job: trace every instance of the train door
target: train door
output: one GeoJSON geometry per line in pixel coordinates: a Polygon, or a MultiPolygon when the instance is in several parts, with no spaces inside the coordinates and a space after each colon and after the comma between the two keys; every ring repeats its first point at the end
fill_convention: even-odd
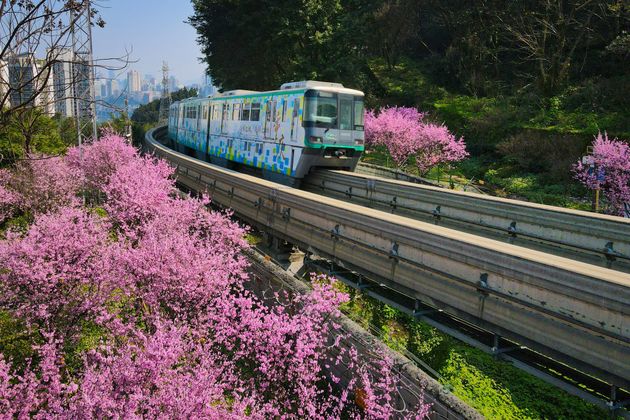
{"type": "Polygon", "coordinates": [[[184,110],[185,106],[182,104],[179,105],[178,116],[179,114],[178,121],[178,131],[177,135],[179,141],[184,141],[185,132],[184,123],[184,110]]]}
{"type": "Polygon", "coordinates": [[[205,105],[205,114],[207,119],[206,123],[206,127],[205,137],[204,141],[205,141],[204,151],[205,153],[209,153],[209,144],[210,134],[211,122],[213,114],[212,115],[213,106],[208,103],[208,104],[205,105]]]}
{"type": "Polygon", "coordinates": [[[293,103],[291,116],[290,133],[290,139],[294,141],[297,139],[299,123],[299,116],[300,98],[294,98],[293,103]]]}
{"type": "Polygon", "coordinates": [[[227,120],[226,122],[228,115],[228,108],[226,103],[222,103],[220,106],[221,116],[221,134],[226,134],[227,132],[227,120]]]}
{"type": "Polygon", "coordinates": [[[342,144],[353,144],[352,132],[354,128],[352,119],[353,115],[353,97],[350,95],[339,95],[338,118],[338,124],[339,132],[338,141],[342,144]]]}
{"type": "Polygon", "coordinates": [[[276,119],[276,100],[271,100],[267,102],[265,117],[265,130],[264,128],[266,138],[274,138],[276,119]]]}

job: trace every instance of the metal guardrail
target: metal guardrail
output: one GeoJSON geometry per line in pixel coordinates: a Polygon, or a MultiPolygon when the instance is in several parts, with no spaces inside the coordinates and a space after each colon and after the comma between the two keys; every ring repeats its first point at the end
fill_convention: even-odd
{"type": "Polygon", "coordinates": [[[362,203],[394,213],[429,221],[444,226],[467,230],[472,233],[497,239],[590,263],[605,265],[609,268],[630,273],[630,219],[513,200],[446,189],[397,180],[385,179],[364,174],[321,170],[309,175],[304,182],[309,190],[331,194],[344,200],[362,203]]]}
{"type": "Polygon", "coordinates": [[[291,188],[214,166],[173,151],[155,141],[152,130],[145,136],[149,148],[176,167],[178,181],[192,190],[209,193],[214,201],[231,208],[243,219],[303,248],[342,262],[347,267],[378,281],[388,287],[456,317],[498,334],[622,388],[630,387],[630,275],[461,232],[291,188]]]}

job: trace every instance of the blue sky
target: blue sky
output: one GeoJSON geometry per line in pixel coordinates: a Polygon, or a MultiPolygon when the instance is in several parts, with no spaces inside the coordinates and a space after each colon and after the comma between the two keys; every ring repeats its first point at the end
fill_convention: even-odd
{"type": "Polygon", "coordinates": [[[130,69],[138,70],[141,75],[152,74],[159,80],[161,76],[161,65],[163,60],[169,61],[170,73],[183,83],[199,82],[205,70],[205,64],[200,63],[201,52],[196,40],[196,31],[188,24],[183,22],[194,12],[190,0],[97,0],[95,4],[106,23],[105,28],[93,28],[93,46],[95,59],[123,55],[126,49],[133,49],[132,58],[139,62],[130,64],[130,69]]]}

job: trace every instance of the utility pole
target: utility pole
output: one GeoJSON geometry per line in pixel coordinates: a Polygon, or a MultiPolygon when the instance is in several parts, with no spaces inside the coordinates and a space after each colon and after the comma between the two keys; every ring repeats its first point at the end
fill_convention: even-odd
{"type": "Polygon", "coordinates": [[[169,81],[169,75],[168,77],[169,68],[167,62],[163,60],[162,71],[163,75],[162,82],[162,95],[160,101],[159,116],[158,120],[160,125],[166,125],[167,123],[170,105],[171,105],[171,101],[170,90],[168,85],[169,81]]]}
{"type": "Polygon", "coordinates": [[[73,90],[75,118],[77,127],[78,143],[80,151],[84,139],[88,138],[97,139],[96,109],[94,84],[95,74],[93,59],[91,16],[91,0],[83,0],[81,6],[70,12],[72,40],[73,64],[73,90]]]}

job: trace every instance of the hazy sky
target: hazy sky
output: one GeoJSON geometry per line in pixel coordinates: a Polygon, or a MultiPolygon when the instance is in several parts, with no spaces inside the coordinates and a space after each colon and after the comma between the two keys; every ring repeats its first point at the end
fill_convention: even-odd
{"type": "Polygon", "coordinates": [[[94,59],[124,55],[125,49],[133,49],[132,58],[139,61],[128,68],[138,70],[142,76],[150,73],[160,80],[162,60],[166,60],[170,68],[170,73],[183,83],[200,82],[206,66],[200,63],[201,52],[196,40],[196,31],[188,24],[184,22],[193,12],[190,0],[96,0],[96,5],[106,23],[105,28],[93,28],[94,59]]]}

